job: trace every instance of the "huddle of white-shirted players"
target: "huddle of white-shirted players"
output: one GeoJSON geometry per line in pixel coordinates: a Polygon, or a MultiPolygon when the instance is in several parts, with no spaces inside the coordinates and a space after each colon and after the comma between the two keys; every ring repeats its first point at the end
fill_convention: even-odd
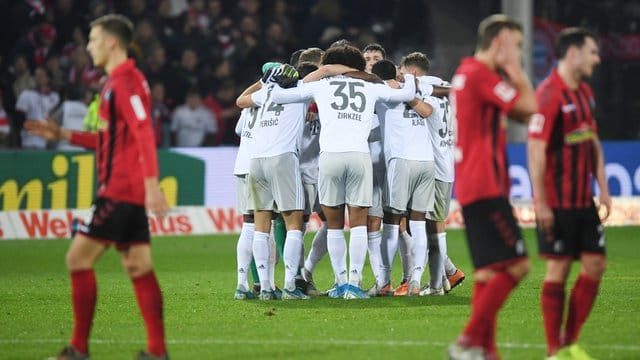
{"type": "MultiPolygon", "coordinates": [[[[332,298],[365,299],[372,296],[443,295],[464,280],[464,275],[447,257],[444,224],[448,211],[453,179],[453,131],[447,98],[433,96],[434,86],[447,86],[443,80],[426,74],[427,69],[412,67],[410,61],[399,68],[402,82],[397,81],[394,67],[392,76],[380,76],[385,83],[377,83],[354,76],[343,75],[349,67],[337,65],[322,66],[303,80],[297,80],[290,66],[270,62],[263,66],[264,77],[238,97],[238,105],[244,108],[235,130],[241,139],[234,171],[238,179],[238,205],[245,217],[237,248],[238,280],[235,299],[251,299],[256,297],[248,287],[247,274],[253,257],[260,280],[259,299],[308,299],[312,296],[327,295],[332,298]],[[276,254],[271,223],[271,212],[282,212],[287,230],[283,259],[285,267],[284,290],[276,288],[274,277],[276,254]],[[318,263],[328,252],[334,274],[334,286],[326,292],[317,292],[312,274],[318,263]],[[324,220],[314,237],[308,256],[304,258],[303,238],[307,227],[302,215],[320,211],[323,204],[329,223],[324,220]],[[402,282],[395,290],[392,286],[391,270],[399,247],[403,266],[402,282]],[[362,288],[363,270],[368,249],[375,283],[368,291],[362,288]],[[351,233],[348,247],[341,225],[345,215],[344,205],[349,209],[351,233]],[[430,282],[421,288],[422,277],[428,262],[430,272],[430,282]],[[278,79],[291,76],[293,86],[284,90],[278,79]],[[255,224],[246,217],[255,211],[255,224]],[[405,215],[411,236],[405,229],[405,215]]],[[[384,50],[378,45],[365,47],[366,70],[371,73],[371,65],[384,58],[384,50]]]]}

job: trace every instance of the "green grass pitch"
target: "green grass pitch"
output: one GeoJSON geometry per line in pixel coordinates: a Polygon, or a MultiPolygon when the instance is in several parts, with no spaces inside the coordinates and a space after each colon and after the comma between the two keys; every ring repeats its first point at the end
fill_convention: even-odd
{"type": "MultiPolygon", "coordinates": [[[[468,275],[466,283],[445,297],[411,298],[381,298],[351,301],[316,298],[309,301],[236,301],[232,299],[236,283],[235,260],[236,235],[198,236],[154,239],[154,261],[164,294],[166,329],[171,359],[443,359],[447,344],[456,338],[468,315],[472,272],[462,231],[449,231],[449,255],[468,275]]],[[[41,359],[56,353],[69,339],[72,323],[69,281],[64,265],[64,255],[69,241],[0,241],[0,359],[41,359]]],[[[640,296],[639,227],[607,228],[609,264],[595,307],[582,332],[581,343],[597,359],[640,359],[640,296]]],[[[135,302],[132,287],[120,265],[116,252],[110,249],[97,264],[98,300],[91,345],[92,359],[130,359],[136,351],[144,348],[145,339],[143,325],[135,302]]],[[[499,348],[504,359],[543,359],[545,351],[539,299],[544,263],[537,258],[533,231],[524,232],[533,262],[533,271],[513,294],[500,314],[498,334],[499,348]]],[[[315,277],[319,288],[329,288],[332,282],[329,261],[326,257],[317,268],[315,277]]],[[[365,270],[365,285],[373,283],[368,266],[365,270]]],[[[282,283],[282,265],[278,264],[276,282],[282,283]]],[[[397,260],[394,281],[401,272],[397,260]]],[[[570,286],[579,266],[574,265],[570,286]]]]}

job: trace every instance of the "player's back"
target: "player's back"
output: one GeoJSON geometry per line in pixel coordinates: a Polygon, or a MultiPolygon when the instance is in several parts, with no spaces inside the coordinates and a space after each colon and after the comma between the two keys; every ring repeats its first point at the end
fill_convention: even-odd
{"type": "Polygon", "coordinates": [[[254,139],[253,130],[259,114],[260,108],[258,107],[253,107],[251,108],[246,108],[242,110],[240,117],[236,126],[236,132],[240,138],[240,142],[234,166],[234,175],[244,175],[249,173],[250,154],[253,153],[254,139]]]}
{"type": "Polygon", "coordinates": [[[419,161],[433,161],[433,155],[430,142],[426,139],[429,135],[425,119],[419,115],[405,103],[401,102],[381,102],[376,105],[376,111],[380,120],[383,136],[384,152],[386,161],[396,158],[419,161]]]}
{"type": "Polygon", "coordinates": [[[253,146],[252,158],[277,156],[289,152],[298,153],[300,147],[304,121],[307,109],[307,104],[303,102],[286,104],[281,104],[275,103],[271,97],[274,84],[259,90],[260,94],[256,94],[253,98],[261,107],[259,115],[253,128],[255,138],[255,142],[253,146]]]}
{"type": "Polygon", "coordinates": [[[450,182],[454,182],[454,131],[451,111],[448,98],[441,98],[432,96],[428,96],[423,100],[432,106],[433,110],[432,114],[426,118],[435,164],[435,178],[441,181],[450,182]]]}

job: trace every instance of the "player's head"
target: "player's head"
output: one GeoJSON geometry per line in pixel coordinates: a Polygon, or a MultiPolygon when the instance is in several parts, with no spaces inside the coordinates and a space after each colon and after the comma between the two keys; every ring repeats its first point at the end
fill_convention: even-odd
{"type": "Polygon", "coordinates": [[[396,67],[394,63],[388,60],[384,59],[375,63],[372,67],[371,72],[376,75],[381,79],[385,81],[388,80],[395,80],[397,75],[396,67]]]}
{"type": "Polygon", "coordinates": [[[379,61],[384,59],[386,56],[386,51],[380,44],[374,43],[366,45],[362,52],[365,59],[366,65],[366,71],[370,73],[371,71],[372,65],[379,61]]]}
{"type": "Polygon", "coordinates": [[[488,50],[490,47],[495,46],[495,42],[499,39],[501,34],[504,32],[518,33],[521,39],[523,30],[522,25],[514,19],[502,14],[495,14],[486,18],[479,24],[477,34],[477,50],[488,50]]]}
{"type": "Polygon", "coordinates": [[[577,76],[581,78],[585,77],[588,78],[593,74],[594,67],[600,63],[599,50],[595,35],[588,30],[574,27],[565,29],[561,31],[556,41],[556,45],[555,49],[558,60],[569,67],[571,71],[576,73],[577,76]]]}
{"type": "Polygon", "coordinates": [[[301,55],[305,50],[306,49],[298,49],[292,53],[290,57],[289,64],[295,67],[300,61],[299,59],[301,55]]]}
{"type": "Polygon", "coordinates": [[[342,64],[361,71],[365,70],[365,61],[360,50],[350,45],[340,45],[342,46],[331,47],[326,51],[323,57],[322,62],[323,65],[332,64],[342,64]]]}
{"type": "Polygon", "coordinates": [[[309,48],[303,51],[299,59],[299,63],[305,62],[309,62],[313,63],[317,66],[321,65],[322,58],[325,52],[322,49],[315,47],[311,48],[309,48]]]}
{"type": "Polygon", "coordinates": [[[87,48],[92,58],[94,65],[101,67],[105,66],[108,58],[115,51],[120,51],[126,54],[126,50],[131,42],[133,37],[133,25],[129,19],[121,15],[115,14],[109,14],[98,18],[90,23],[91,28],[87,48]]]}
{"type": "Polygon", "coordinates": [[[304,62],[300,62],[297,68],[298,73],[299,75],[299,79],[302,79],[310,73],[318,69],[318,67],[315,63],[307,61],[302,61],[304,62]]]}
{"type": "Polygon", "coordinates": [[[403,74],[414,74],[418,76],[424,76],[428,74],[430,67],[430,61],[426,55],[420,52],[414,52],[405,56],[401,59],[400,66],[400,72],[403,74]]]}
{"type": "Polygon", "coordinates": [[[351,42],[349,40],[342,38],[344,39],[339,39],[333,42],[329,47],[330,48],[342,46],[348,45],[353,46],[351,42]]]}

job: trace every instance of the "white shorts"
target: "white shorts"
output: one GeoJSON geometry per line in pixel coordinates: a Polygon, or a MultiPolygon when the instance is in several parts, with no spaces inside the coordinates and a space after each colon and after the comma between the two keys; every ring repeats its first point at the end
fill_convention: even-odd
{"type": "Polygon", "coordinates": [[[434,195],[435,165],[434,161],[418,161],[395,158],[389,161],[387,171],[387,180],[383,198],[383,203],[386,210],[396,214],[402,214],[409,208],[414,211],[425,213],[432,210],[434,205],[434,195]]]}
{"type": "Polygon", "coordinates": [[[236,175],[237,181],[236,196],[237,194],[237,209],[241,214],[246,215],[252,214],[252,212],[249,208],[250,199],[247,184],[247,175],[236,175]]]}
{"type": "Polygon", "coordinates": [[[445,221],[448,216],[449,212],[452,193],[453,183],[449,182],[444,182],[436,179],[434,189],[435,187],[435,195],[434,208],[426,214],[426,219],[440,222],[445,221]]]}
{"type": "Polygon", "coordinates": [[[320,155],[319,168],[319,197],[321,205],[330,206],[337,206],[345,204],[352,206],[366,207],[370,207],[372,203],[372,188],[373,184],[371,159],[368,153],[358,152],[345,152],[339,153],[323,152],[320,155]]]}
{"type": "Polygon", "coordinates": [[[250,167],[248,181],[248,185],[251,202],[249,208],[255,210],[289,211],[296,210],[304,210],[304,192],[296,154],[292,153],[287,153],[276,156],[264,158],[254,158],[250,160],[250,167]]]}

